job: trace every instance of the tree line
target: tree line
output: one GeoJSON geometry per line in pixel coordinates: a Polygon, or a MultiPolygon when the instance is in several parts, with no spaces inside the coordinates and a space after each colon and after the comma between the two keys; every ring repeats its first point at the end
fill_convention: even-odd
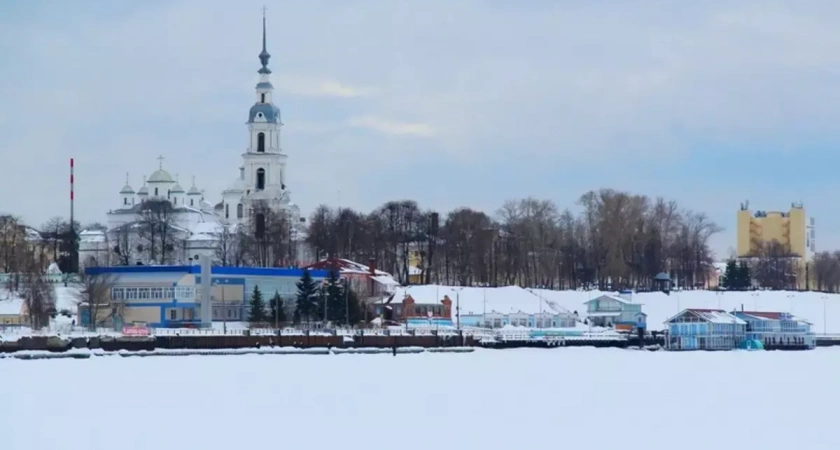
{"type": "Polygon", "coordinates": [[[348,208],[337,208],[321,205],[311,214],[307,241],[321,257],[331,256],[360,261],[376,260],[379,268],[392,272],[402,284],[425,283],[468,285],[515,285],[561,289],[575,289],[583,287],[650,289],[657,273],[666,272],[681,286],[707,286],[713,270],[713,253],[708,240],[722,229],[704,214],[679,207],[676,201],[649,197],[608,189],[586,192],[577,201],[578,211],[562,210],[552,201],[532,198],[506,201],[493,213],[462,207],[443,215],[436,211],[422,208],[413,200],[390,201],[367,213],[348,208]],[[414,262],[421,274],[412,276],[410,260],[414,262]]]}
{"type": "Polygon", "coordinates": [[[363,309],[356,293],[341,281],[337,272],[331,271],[322,284],[315,281],[308,270],[304,269],[300,280],[296,283],[297,291],[294,302],[287,305],[277,291],[267,304],[259,287],[255,285],[248,302],[248,321],[253,325],[272,326],[277,329],[283,324],[305,325],[309,328],[313,323],[354,325],[365,319],[363,309]]]}

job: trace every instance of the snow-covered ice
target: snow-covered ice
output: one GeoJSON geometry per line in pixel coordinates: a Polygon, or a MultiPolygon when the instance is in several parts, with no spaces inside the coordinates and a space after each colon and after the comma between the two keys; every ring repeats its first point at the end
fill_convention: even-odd
{"type": "Polygon", "coordinates": [[[553,449],[557,448],[732,449],[835,449],[834,407],[840,399],[835,371],[840,349],[820,349],[810,352],[704,352],[678,353],[607,349],[570,348],[553,350],[480,350],[467,354],[300,356],[247,356],[148,358],[104,358],[32,361],[0,360],[2,448],[82,450],[115,449],[325,449],[348,448],[377,449],[553,449]]]}

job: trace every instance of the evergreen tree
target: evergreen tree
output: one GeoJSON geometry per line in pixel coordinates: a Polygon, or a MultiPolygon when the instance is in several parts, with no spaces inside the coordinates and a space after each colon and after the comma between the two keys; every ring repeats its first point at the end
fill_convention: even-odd
{"type": "Polygon", "coordinates": [[[317,292],[318,287],[308,270],[304,269],[301,278],[297,283],[297,289],[296,308],[294,317],[297,324],[302,320],[308,321],[313,317],[314,312],[314,301],[313,297],[317,292]]]}
{"type": "Polygon", "coordinates": [[[725,272],[721,281],[721,286],[729,290],[740,289],[740,272],[736,262],[734,259],[731,259],[727,262],[725,272]]]}
{"type": "Polygon", "coordinates": [[[752,278],[751,271],[746,261],[742,260],[739,265],[737,273],[738,273],[738,283],[739,289],[745,290],[749,289],[752,285],[752,278]]]}
{"type": "Polygon", "coordinates": [[[269,311],[270,317],[267,319],[276,325],[274,326],[278,326],[283,323],[286,322],[286,318],[284,306],[284,302],[280,296],[279,292],[276,291],[274,296],[269,302],[269,311]]]}
{"type": "Polygon", "coordinates": [[[350,311],[349,317],[351,325],[356,324],[360,322],[364,319],[363,315],[363,311],[360,300],[355,292],[351,288],[347,294],[348,296],[347,301],[349,305],[350,311]]]}
{"type": "Polygon", "coordinates": [[[325,300],[327,304],[327,320],[337,324],[345,323],[345,303],[344,290],[339,278],[338,271],[331,271],[326,279],[325,294],[325,300]]]}
{"type": "Polygon", "coordinates": [[[266,310],[265,312],[266,305],[259,287],[255,285],[249,304],[250,305],[248,322],[255,323],[266,322],[266,310]]]}

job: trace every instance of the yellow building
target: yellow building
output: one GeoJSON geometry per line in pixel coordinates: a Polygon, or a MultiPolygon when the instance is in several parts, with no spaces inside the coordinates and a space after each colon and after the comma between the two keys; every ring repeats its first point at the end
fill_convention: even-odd
{"type": "Polygon", "coordinates": [[[793,204],[788,212],[776,211],[751,211],[748,204],[742,204],[737,217],[737,257],[745,257],[758,256],[763,246],[772,241],[778,242],[787,252],[791,256],[809,259],[813,245],[809,232],[812,232],[804,207],[800,204],[793,204]]]}
{"type": "Polygon", "coordinates": [[[815,251],[815,241],[814,218],[807,218],[806,211],[801,203],[793,203],[788,211],[750,211],[748,203],[743,203],[737,215],[737,257],[742,258],[760,257],[765,245],[774,241],[779,243],[787,256],[794,259],[797,272],[797,288],[804,289],[810,286],[805,278],[813,278],[813,273],[809,273],[807,265],[811,260],[815,251]]]}

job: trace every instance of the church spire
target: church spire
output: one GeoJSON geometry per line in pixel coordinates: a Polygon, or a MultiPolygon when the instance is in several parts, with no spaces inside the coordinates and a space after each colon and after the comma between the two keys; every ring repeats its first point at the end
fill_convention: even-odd
{"type": "Polygon", "coordinates": [[[262,26],[262,50],[259,56],[262,66],[258,73],[267,75],[271,73],[271,71],[268,67],[268,62],[270,58],[270,54],[267,52],[266,43],[266,8],[267,7],[263,6],[262,11],[263,11],[262,26]]]}

